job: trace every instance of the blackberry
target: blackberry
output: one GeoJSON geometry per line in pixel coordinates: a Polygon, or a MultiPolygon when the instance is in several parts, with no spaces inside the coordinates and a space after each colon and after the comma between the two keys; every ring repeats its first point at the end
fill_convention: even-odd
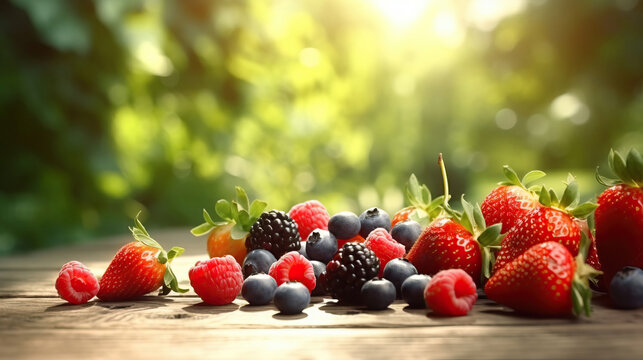
{"type": "Polygon", "coordinates": [[[349,242],[344,245],[327,265],[326,270],[320,277],[320,280],[323,284],[327,292],[333,297],[344,303],[359,303],[361,296],[361,289],[364,283],[378,275],[380,265],[380,261],[374,252],[361,243],[353,242],[349,242]]]}
{"type": "Polygon", "coordinates": [[[299,251],[301,240],[297,223],[284,212],[277,210],[272,210],[262,214],[252,226],[245,243],[247,251],[258,249],[264,249],[269,251],[278,259],[284,254],[291,251],[299,251]]]}

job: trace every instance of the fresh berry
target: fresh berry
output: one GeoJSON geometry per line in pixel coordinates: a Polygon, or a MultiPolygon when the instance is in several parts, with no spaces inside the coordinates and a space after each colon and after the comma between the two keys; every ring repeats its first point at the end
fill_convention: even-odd
{"type": "Polygon", "coordinates": [[[306,249],[306,241],[301,241],[300,244],[299,254],[306,258],[310,260],[310,259],[307,254],[306,249]]]}
{"type": "Polygon", "coordinates": [[[390,231],[391,227],[391,223],[390,218],[387,212],[381,209],[375,207],[369,209],[365,211],[359,216],[360,224],[360,230],[359,234],[364,238],[367,238],[371,231],[377,228],[383,228],[387,230],[385,231],[390,231]]]}
{"type": "Polygon", "coordinates": [[[343,240],[338,239],[338,250],[342,248],[344,244],[351,242],[362,243],[366,242],[365,241],[365,239],[358,234],[352,238],[343,240]]]}
{"type": "MultiPolygon", "coordinates": [[[[525,215],[511,228],[502,241],[500,250],[497,255],[493,269],[494,273],[536,244],[550,241],[554,241],[563,244],[575,257],[578,253],[581,240],[581,230],[575,218],[584,218],[590,215],[596,205],[591,203],[585,203],[578,206],[579,198],[578,187],[574,178],[570,175],[567,186],[563,195],[559,200],[554,192],[543,187],[539,200],[543,204],[525,215]]],[[[598,263],[597,259],[588,259],[590,263],[598,263]]]]}
{"type": "Polygon", "coordinates": [[[296,281],[305,285],[311,293],[316,285],[316,280],[313,267],[309,260],[302,256],[296,251],[292,251],[285,254],[270,267],[269,274],[271,276],[276,280],[278,285],[288,282],[296,281]]]}
{"type": "Polygon", "coordinates": [[[397,224],[409,220],[413,220],[419,223],[423,227],[427,226],[434,218],[441,214],[440,204],[443,202],[442,196],[432,200],[431,194],[427,186],[419,183],[415,175],[411,174],[405,189],[406,199],[411,205],[402,209],[395,213],[391,222],[391,228],[397,224]]]}
{"type": "Polygon", "coordinates": [[[319,278],[324,285],[326,290],[332,297],[337,299],[343,303],[356,303],[360,301],[360,291],[363,284],[367,281],[377,276],[380,266],[380,262],[374,252],[361,243],[346,243],[326,266],[326,270],[319,278]]]}
{"type": "Polygon", "coordinates": [[[232,255],[241,266],[247,253],[246,244],[246,240],[252,225],[259,217],[268,204],[259,200],[255,200],[250,204],[247,194],[242,188],[236,186],[236,200],[230,201],[221,199],[216,204],[215,209],[216,213],[223,221],[215,222],[207,211],[203,208],[203,217],[205,222],[191,230],[191,233],[196,236],[200,236],[208,234],[207,247],[208,253],[210,258],[232,255]]]}
{"type": "Polygon", "coordinates": [[[359,234],[361,226],[360,218],[352,212],[345,211],[336,214],[331,217],[328,222],[328,230],[338,239],[349,239],[359,234]]]}
{"type": "Polygon", "coordinates": [[[171,260],[183,253],[184,249],[179,247],[174,247],[166,252],[159,243],[152,239],[136,215],[135,226],[130,229],[136,241],[127,244],[120,248],[112,260],[99,282],[100,289],[97,294],[98,298],[104,301],[115,301],[126,300],[147,294],[163,286],[162,294],[166,294],[172,291],[185,293],[188,289],[183,289],[178,286],[178,281],[170,266],[171,260]]]}
{"type": "Polygon", "coordinates": [[[606,283],[609,284],[613,275],[625,266],[643,267],[643,160],[637,150],[632,149],[624,160],[618,152],[611,151],[608,163],[618,179],[611,179],[601,176],[597,173],[597,178],[604,186],[611,186],[598,197],[598,207],[595,212],[596,244],[606,283]]]}
{"type": "Polygon", "coordinates": [[[414,243],[415,243],[422,232],[422,226],[418,222],[410,220],[400,222],[393,226],[391,233],[392,238],[404,246],[407,252],[411,249],[414,243]]]}
{"type": "Polygon", "coordinates": [[[395,286],[388,279],[382,279],[376,278],[368,281],[361,287],[361,294],[362,302],[369,310],[382,310],[388,308],[388,306],[394,302],[396,297],[396,293],[395,286]]]}
{"type": "Polygon", "coordinates": [[[491,248],[499,245],[501,239],[500,234],[501,225],[497,224],[487,227],[479,206],[474,206],[462,197],[461,202],[463,209],[462,214],[453,210],[448,203],[450,196],[448,190],[448,182],[443,159],[441,153],[438,160],[443,176],[444,194],[442,208],[444,213],[439,216],[426,227],[407,255],[407,259],[416,267],[419,273],[433,275],[442,270],[455,269],[462,269],[466,272],[477,282],[482,282],[482,276],[488,277],[492,259],[491,248]]]}
{"type": "Polygon", "coordinates": [[[472,308],[478,297],[475,283],[469,274],[461,269],[451,269],[441,271],[433,277],[427,286],[424,293],[426,305],[438,315],[449,316],[462,316],[467,314],[472,308]]]}
{"type": "Polygon", "coordinates": [[[284,254],[291,251],[298,251],[300,248],[300,237],[297,223],[284,212],[277,210],[273,210],[262,214],[256,222],[251,227],[249,236],[246,239],[246,247],[248,251],[256,249],[265,249],[273,253],[276,258],[280,258],[284,254]]]}
{"type": "Polygon", "coordinates": [[[82,304],[86,303],[94,297],[98,293],[99,287],[98,281],[91,271],[81,263],[77,261],[71,261],[63,265],[55,284],[56,289],[60,297],[72,304],[82,304]]]}
{"type": "Polygon", "coordinates": [[[424,296],[424,292],[427,286],[431,279],[430,275],[421,274],[416,275],[412,275],[405,280],[402,285],[401,290],[402,297],[408,304],[412,308],[422,308],[426,307],[424,296]]]}
{"type": "Polygon", "coordinates": [[[316,284],[315,288],[311,293],[311,295],[324,295],[325,291],[324,287],[321,283],[320,278],[321,274],[326,270],[326,264],[323,263],[319,261],[313,260],[309,261],[311,262],[316,280],[316,284]]]}
{"type": "Polygon", "coordinates": [[[588,278],[599,272],[583,262],[583,255],[579,255],[576,260],[565,246],[557,242],[550,241],[543,243],[536,244],[495,273],[487,282],[484,289],[488,298],[523,313],[540,316],[565,316],[584,313],[588,316],[590,311],[591,291],[588,286],[588,278]]]}
{"type": "Polygon", "coordinates": [[[417,209],[413,206],[409,206],[402,209],[395,213],[391,221],[391,227],[394,228],[396,224],[409,220],[409,216],[417,209]]]}
{"type": "Polygon", "coordinates": [[[305,241],[313,230],[317,229],[328,230],[329,214],[323,204],[316,200],[310,200],[303,203],[298,204],[292,207],[288,213],[289,216],[297,223],[301,240],[305,241]]]}
{"type": "Polygon", "coordinates": [[[251,275],[259,273],[263,273],[267,274],[272,264],[277,260],[272,253],[266,250],[262,249],[258,249],[248,252],[244,260],[242,268],[244,277],[245,279],[251,275]]]}
{"type": "Polygon", "coordinates": [[[197,295],[206,303],[212,305],[223,305],[231,303],[241,291],[243,283],[243,277],[241,268],[234,258],[230,254],[225,256],[212,258],[206,261],[198,261],[189,271],[190,283],[197,295]]]}
{"type": "Polygon", "coordinates": [[[402,292],[401,289],[403,282],[409,277],[413,275],[418,274],[417,269],[406,259],[400,258],[390,260],[385,266],[382,277],[390,281],[394,284],[396,291],[398,297],[401,297],[402,292]]]}
{"type": "Polygon", "coordinates": [[[281,313],[287,315],[299,314],[310,304],[310,293],[306,286],[298,282],[287,282],[280,285],[275,292],[274,297],[274,304],[281,313]]]}
{"type": "Polygon", "coordinates": [[[514,170],[505,164],[503,171],[507,180],[499,183],[497,187],[488,194],[481,205],[481,210],[487,224],[490,225],[501,223],[502,225],[501,233],[505,233],[511,229],[519,220],[532,210],[540,206],[538,199],[535,193],[527,188],[526,185],[543,177],[545,173],[538,170],[530,171],[520,180],[514,170]]]}
{"type": "Polygon", "coordinates": [[[378,276],[382,276],[386,264],[391,260],[404,256],[406,251],[403,245],[395,241],[391,236],[388,231],[382,228],[377,228],[370,233],[364,244],[373,251],[380,261],[380,268],[378,276]]]}
{"type": "Polygon", "coordinates": [[[326,230],[316,229],[310,233],[306,242],[306,253],[309,259],[319,261],[325,264],[331,260],[337,251],[337,240],[333,234],[326,230]]]}
{"type": "Polygon", "coordinates": [[[271,302],[277,287],[276,281],[270,276],[266,274],[254,274],[245,279],[242,286],[241,293],[244,299],[251,305],[265,305],[271,302]]]}
{"type": "Polygon", "coordinates": [[[609,294],[614,305],[619,308],[628,309],[635,309],[643,307],[643,270],[639,268],[630,266],[626,266],[615,274],[612,278],[610,285],[609,294]]]}

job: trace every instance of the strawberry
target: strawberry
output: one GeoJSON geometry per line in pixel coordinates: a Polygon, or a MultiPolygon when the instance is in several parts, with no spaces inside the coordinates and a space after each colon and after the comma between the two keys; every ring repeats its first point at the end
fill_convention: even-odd
{"type": "Polygon", "coordinates": [[[501,238],[500,234],[501,224],[497,224],[487,227],[479,205],[474,206],[462,198],[463,213],[455,212],[448,204],[450,197],[448,191],[448,183],[441,153],[438,161],[442,171],[445,190],[445,195],[441,207],[442,213],[426,227],[407,255],[407,259],[416,267],[419,273],[432,275],[440,271],[455,268],[465,270],[476,282],[481,283],[483,279],[489,276],[489,270],[493,257],[491,250],[499,245],[501,238]]]}
{"type": "Polygon", "coordinates": [[[491,225],[501,223],[502,227],[501,233],[505,233],[514,226],[519,219],[523,217],[529,212],[539,206],[538,200],[533,187],[527,189],[526,185],[545,176],[544,172],[538,170],[530,171],[520,180],[514,170],[505,164],[503,171],[507,181],[500,182],[497,187],[488,194],[481,205],[481,209],[487,224],[491,225]]]}
{"type": "Polygon", "coordinates": [[[625,161],[618,152],[610,151],[608,163],[618,179],[612,179],[601,176],[597,170],[596,177],[602,185],[611,186],[598,197],[598,207],[595,212],[596,242],[599,257],[605,273],[605,283],[609,284],[615,273],[625,266],[643,267],[643,160],[638,152],[634,149],[629,152],[625,161]]]}
{"type": "MultiPolygon", "coordinates": [[[[493,269],[494,273],[533,246],[539,243],[553,241],[563,244],[575,257],[578,253],[581,237],[581,230],[577,222],[577,218],[583,219],[590,216],[597,204],[587,202],[579,205],[579,197],[578,188],[575,178],[570,174],[567,181],[567,185],[560,200],[553,190],[542,187],[538,201],[543,205],[532,210],[519,220],[508,232],[502,241],[500,250],[497,255],[493,269]]],[[[591,257],[587,260],[598,268],[598,260],[595,253],[590,253],[591,257]]]]}
{"type": "MultiPolygon", "coordinates": [[[[484,289],[488,298],[523,313],[540,316],[563,316],[584,314],[589,316],[591,311],[591,291],[588,286],[588,279],[600,273],[583,262],[584,255],[580,254],[575,259],[565,246],[556,242],[550,241],[534,245],[494,274],[486,284],[484,289]]],[[[583,245],[586,249],[589,242],[587,238],[583,237],[587,245],[583,245]]]]}
{"type": "Polygon", "coordinates": [[[137,215],[135,221],[135,226],[129,228],[136,240],[123,246],[115,255],[99,282],[100,288],[96,296],[103,301],[118,301],[131,299],[151,292],[163,286],[160,294],[164,295],[172,291],[183,293],[188,290],[179,287],[177,278],[170,267],[171,260],[185,252],[183,248],[175,247],[166,252],[159,243],[152,239],[146,229],[139,220],[137,215]]]}
{"type": "Polygon", "coordinates": [[[402,209],[395,213],[391,222],[391,229],[399,222],[410,220],[416,221],[423,227],[427,226],[434,218],[440,214],[440,204],[444,201],[442,196],[432,199],[430,191],[426,185],[420,185],[415,174],[411,174],[405,189],[406,198],[411,205],[402,209]]]}
{"type": "Polygon", "coordinates": [[[259,200],[255,200],[250,204],[247,193],[239,186],[235,187],[236,193],[236,200],[229,201],[222,199],[218,201],[215,206],[216,213],[223,221],[215,222],[210,215],[207,210],[203,209],[203,217],[205,222],[192,229],[191,233],[196,236],[209,234],[207,242],[207,248],[210,258],[232,255],[239,264],[242,265],[247,252],[245,242],[251,227],[267,207],[267,203],[259,200]]]}

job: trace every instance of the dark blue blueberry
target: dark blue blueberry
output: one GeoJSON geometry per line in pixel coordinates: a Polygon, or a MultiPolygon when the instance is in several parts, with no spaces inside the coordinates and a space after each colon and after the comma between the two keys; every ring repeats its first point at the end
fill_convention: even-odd
{"type": "Polygon", "coordinates": [[[410,263],[410,261],[404,258],[397,258],[389,261],[386,265],[383,272],[383,277],[393,283],[395,287],[397,294],[401,299],[401,291],[402,283],[409,277],[413,275],[418,274],[417,270],[414,265],[410,263]]]}
{"type": "Polygon", "coordinates": [[[351,238],[359,234],[361,226],[360,218],[352,212],[345,211],[336,214],[332,216],[329,220],[328,225],[328,230],[338,239],[342,239],[346,240],[351,238]]]}
{"type": "Polygon", "coordinates": [[[426,307],[424,296],[424,291],[431,278],[429,275],[421,274],[416,275],[412,275],[405,280],[402,285],[402,298],[408,303],[410,307],[415,308],[422,308],[426,307]]]}
{"type": "Polygon", "coordinates": [[[304,241],[300,242],[300,246],[299,253],[305,258],[310,260],[307,254],[306,249],[306,243],[307,242],[304,241]]]}
{"type": "Polygon", "coordinates": [[[609,293],[612,301],[616,307],[626,309],[635,309],[643,307],[643,270],[640,268],[630,266],[626,266],[615,274],[610,283],[609,293]]]}
{"type": "Polygon", "coordinates": [[[249,252],[246,256],[244,260],[242,268],[244,277],[245,278],[253,274],[262,273],[268,274],[271,265],[276,261],[275,257],[270,251],[262,249],[257,249],[249,252]]]}
{"type": "Polygon", "coordinates": [[[244,299],[251,305],[264,305],[271,302],[277,288],[277,284],[274,278],[266,274],[260,274],[262,273],[252,275],[246,278],[243,283],[241,292],[244,299]]]}
{"type": "Polygon", "coordinates": [[[331,260],[337,251],[337,239],[329,231],[325,230],[315,229],[309,235],[306,242],[306,252],[309,259],[319,261],[326,264],[331,260]]]}
{"type": "MultiPolygon", "coordinates": [[[[312,292],[311,295],[323,295],[325,294],[325,290],[323,285],[321,284],[320,280],[320,276],[326,269],[326,265],[320,261],[312,260],[309,262],[312,264],[316,281],[316,286],[312,292]]],[[[304,241],[302,244],[305,243],[304,241]]]]}
{"type": "Polygon", "coordinates": [[[405,246],[406,252],[410,251],[411,248],[418,238],[423,230],[421,225],[417,221],[408,220],[410,221],[399,222],[393,227],[391,231],[391,235],[396,241],[405,246]]]}
{"type": "Polygon", "coordinates": [[[310,303],[310,293],[307,287],[298,282],[286,282],[279,286],[275,292],[274,297],[274,304],[281,313],[288,315],[301,313],[310,303]]]}
{"type": "Polygon", "coordinates": [[[396,295],[395,286],[389,280],[376,278],[368,281],[361,287],[361,296],[362,302],[369,310],[381,310],[385,309],[394,302],[396,295]]]}
{"type": "Polygon", "coordinates": [[[371,231],[377,228],[383,228],[390,232],[391,228],[391,221],[388,213],[381,209],[374,207],[363,212],[359,217],[361,225],[360,230],[360,234],[363,238],[367,238],[371,231]]]}

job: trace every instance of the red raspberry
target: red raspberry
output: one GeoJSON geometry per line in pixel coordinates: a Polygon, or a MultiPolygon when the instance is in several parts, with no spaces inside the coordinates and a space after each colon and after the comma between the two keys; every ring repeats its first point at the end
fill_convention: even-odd
{"type": "Polygon", "coordinates": [[[73,304],[82,304],[86,303],[98,293],[99,287],[98,281],[91,271],[81,263],[77,261],[70,261],[62,266],[55,284],[57,291],[61,298],[73,304]]]}
{"type": "Polygon", "coordinates": [[[316,276],[315,278],[313,267],[309,260],[304,257],[296,251],[292,251],[285,254],[278,260],[272,264],[269,270],[269,275],[273,277],[279,286],[283,283],[291,281],[296,281],[303,284],[312,292],[316,285],[316,276]]]}
{"type": "Polygon", "coordinates": [[[366,241],[365,240],[362,236],[358,234],[353,237],[349,239],[344,240],[340,239],[337,239],[338,243],[338,250],[342,248],[344,244],[348,243],[349,242],[354,242],[363,243],[366,241]]]}
{"type": "Polygon", "coordinates": [[[328,230],[328,222],[330,218],[329,214],[323,204],[316,200],[311,200],[295,205],[294,205],[287,214],[297,223],[302,241],[306,241],[309,234],[316,229],[328,230]]]}
{"type": "Polygon", "coordinates": [[[438,272],[431,280],[425,289],[424,296],[427,306],[433,310],[437,315],[456,316],[462,316],[467,314],[472,308],[477,299],[476,285],[470,275],[461,269],[450,269],[438,272]]]}
{"type": "Polygon", "coordinates": [[[387,230],[383,228],[378,228],[370,232],[364,244],[375,253],[375,254],[380,260],[380,267],[378,276],[382,277],[384,268],[389,261],[396,258],[402,257],[405,255],[406,251],[404,246],[393,239],[387,230]]]}
{"type": "Polygon", "coordinates": [[[199,297],[206,303],[213,305],[223,305],[231,303],[234,300],[241,290],[243,282],[243,277],[241,267],[232,255],[227,255],[223,257],[216,257],[206,261],[198,261],[189,271],[189,276],[191,285],[199,297]]]}

